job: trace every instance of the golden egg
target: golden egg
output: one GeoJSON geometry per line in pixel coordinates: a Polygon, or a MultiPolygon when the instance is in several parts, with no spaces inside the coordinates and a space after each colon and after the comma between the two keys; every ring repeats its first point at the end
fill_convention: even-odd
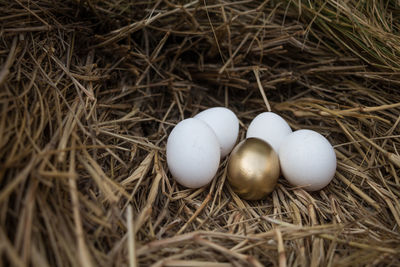
{"type": "Polygon", "coordinates": [[[234,192],[244,199],[249,200],[257,200],[263,198],[273,191],[277,183],[280,172],[279,159],[277,154],[271,146],[266,142],[257,138],[249,138],[240,142],[232,151],[228,162],[227,171],[227,178],[234,192]]]}

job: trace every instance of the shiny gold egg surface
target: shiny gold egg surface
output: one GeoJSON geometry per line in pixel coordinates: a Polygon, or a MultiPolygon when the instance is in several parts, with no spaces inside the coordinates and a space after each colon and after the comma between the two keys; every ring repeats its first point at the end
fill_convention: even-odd
{"type": "Polygon", "coordinates": [[[228,161],[227,172],[227,178],[234,192],[244,199],[249,200],[258,200],[263,198],[273,191],[277,183],[278,178],[280,174],[280,169],[278,155],[268,143],[258,138],[249,138],[240,142],[233,150],[228,161]]]}

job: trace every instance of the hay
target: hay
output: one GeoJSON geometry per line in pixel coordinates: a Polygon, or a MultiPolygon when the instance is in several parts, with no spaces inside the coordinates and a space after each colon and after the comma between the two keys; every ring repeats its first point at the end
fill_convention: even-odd
{"type": "Polygon", "coordinates": [[[192,266],[294,265],[311,266],[400,265],[400,170],[400,115],[400,66],[399,1],[308,1],[304,0],[286,1],[169,1],[165,0],[143,1],[93,1],[1,0],[0,5],[0,111],[0,248],[2,265],[27,266],[192,266]],[[169,174],[165,159],[165,145],[168,134],[177,122],[211,106],[227,106],[239,115],[242,139],[248,124],[255,115],[270,108],[286,118],[293,129],[308,128],[322,133],[334,145],[338,160],[337,174],[331,184],[321,191],[311,193],[292,187],[281,178],[275,191],[266,200],[249,202],[237,198],[226,182],[226,158],[211,185],[195,190],[188,190],[176,184],[169,174]]]}

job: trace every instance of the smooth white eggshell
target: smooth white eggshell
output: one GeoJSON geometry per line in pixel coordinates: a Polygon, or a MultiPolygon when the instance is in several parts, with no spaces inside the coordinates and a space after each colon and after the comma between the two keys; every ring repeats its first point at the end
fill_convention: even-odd
{"type": "Polygon", "coordinates": [[[230,109],[222,107],[215,107],[203,111],[196,115],[194,118],[202,120],[206,123],[212,128],[216,135],[218,139],[220,145],[221,151],[221,158],[229,154],[233,148],[237,140],[239,131],[239,122],[237,117],[230,109]]]}
{"type": "Polygon", "coordinates": [[[336,169],[336,156],[333,147],[325,137],[315,131],[309,130],[298,130],[287,136],[280,147],[279,152],[280,165],[283,175],[292,185],[301,187],[306,190],[313,191],[321,189],[327,185],[333,179],[336,169]]]}
{"type": "Polygon", "coordinates": [[[220,147],[216,136],[213,130],[203,121],[191,118],[182,121],[177,124],[170,134],[167,143],[166,151],[167,157],[167,162],[170,172],[177,182],[189,188],[199,188],[209,183],[213,178],[218,170],[220,159],[220,147]]]}
{"type": "Polygon", "coordinates": [[[274,149],[277,153],[279,150],[279,148],[284,138],[292,132],[291,128],[288,124],[283,118],[276,114],[272,112],[265,112],[256,116],[250,124],[247,131],[246,138],[254,137],[259,138],[269,143],[274,149]]]}

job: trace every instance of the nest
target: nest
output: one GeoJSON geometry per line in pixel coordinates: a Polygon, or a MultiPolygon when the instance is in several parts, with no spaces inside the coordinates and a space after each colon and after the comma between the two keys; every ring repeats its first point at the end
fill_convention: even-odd
{"type": "Polygon", "coordinates": [[[136,1],[98,1],[1,0],[0,6],[0,232],[2,265],[25,266],[272,266],[350,266],[365,265],[398,266],[400,246],[400,138],[400,46],[398,1],[344,1],[340,0],[296,1],[213,1],[209,0],[179,1],[158,0],[136,1]],[[183,188],[173,180],[166,165],[165,146],[168,135],[176,123],[212,106],[225,106],[234,111],[241,121],[240,139],[244,138],[248,123],[260,112],[271,110],[283,116],[294,130],[304,128],[321,132],[334,146],[338,161],[337,173],[328,187],[316,192],[308,192],[292,186],[281,178],[275,191],[262,201],[244,201],[234,194],[226,181],[226,158],[222,161],[217,175],[210,185],[196,190],[183,188]]]}

